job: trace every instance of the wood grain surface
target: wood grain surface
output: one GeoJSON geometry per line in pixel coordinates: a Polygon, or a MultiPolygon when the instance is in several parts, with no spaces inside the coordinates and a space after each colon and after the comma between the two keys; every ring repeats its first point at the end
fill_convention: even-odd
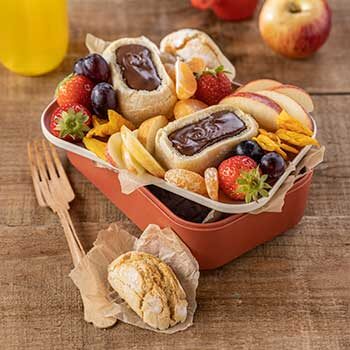
{"type": "MultiPolygon", "coordinates": [[[[59,69],[45,76],[36,78],[20,77],[0,67],[0,349],[8,350],[23,349],[37,350],[46,349],[234,349],[315,349],[350,350],[350,140],[349,133],[350,79],[349,48],[350,26],[350,2],[346,0],[330,0],[334,15],[334,24],[330,40],[313,58],[303,61],[291,61],[275,55],[260,40],[256,20],[239,23],[219,22],[210,12],[199,12],[190,8],[188,1],[158,0],[72,0],[70,4],[70,24],[71,40],[68,54],[59,69]],[[238,72],[237,79],[243,81],[261,77],[271,77],[307,88],[314,96],[320,141],[327,146],[326,160],[316,171],[305,216],[298,226],[270,242],[255,249],[220,269],[202,273],[198,290],[198,308],[193,327],[184,332],[169,336],[157,334],[120,323],[110,330],[99,330],[84,322],[82,306],[78,291],[68,277],[72,264],[62,229],[56,216],[48,208],[39,208],[35,199],[28,167],[25,147],[28,140],[40,137],[39,118],[41,112],[52,96],[56,83],[71,70],[74,60],[85,54],[84,38],[87,31],[106,39],[144,34],[157,42],[167,33],[181,27],[194,27],[205,30],[216,40],[236,66],[238,72]]],[[[139,230],[89,183],[69,165],[62,154],[68,174],[77,195],[71,210],[73,219],[85,248],[90,248],[98,230],[117,220],[123,221],[134,234],[139,235],[139,230]]]]}

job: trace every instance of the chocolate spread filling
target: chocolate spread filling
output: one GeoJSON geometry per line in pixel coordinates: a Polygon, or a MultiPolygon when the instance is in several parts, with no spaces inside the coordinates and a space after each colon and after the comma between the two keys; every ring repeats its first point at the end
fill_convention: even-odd
{"type": "Polygon", "coordinates": [[[169,135],[169,139],[176,150],[183,155],[191,156],[220,141],[239,134],[246,129],[246,125],[234,112],[228,111],[220,111],[214,113],[207,117],[199,121],[184,127],[173,132],[169,135]]]}
{"type": "Polygon", "coordinates": [[[152,59],[151,52],[147,47],[136,44],[130,44],[119,47],[116,51],[116,63],[120,66],[125,83],[131,88],[137,90],[144,90],[151,91],[157,89],[161,83],[161,79],[158,75],[156,68],[152,59]]]}

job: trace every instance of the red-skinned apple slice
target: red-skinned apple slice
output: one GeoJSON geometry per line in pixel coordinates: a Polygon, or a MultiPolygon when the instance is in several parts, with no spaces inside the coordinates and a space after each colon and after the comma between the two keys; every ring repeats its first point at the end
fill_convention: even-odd
{"type": "Polygon", "coordinates": [[[224,98],[219,104],[227,104],[231,106],[235,107],[250,115],[255,118],[260,127],[270,131],[273,131],[277,130],[277,119],[279,115],[282,111],[282,108],[275,102],[269,98],[255,93],[249,92],[239,92],[230,95],[224,98]]]}
{"type": "Polygon", "coordinates": [[[287,96],[293,99],[301,105],[306,111],[310,113],[314,110],[314,107],[312,99],[310,95],[303,89],[299,87],[291,85],[283,85],[271,88],[269,90],[275,91],[282,94],[287,96]]]}
{"type": "Polygon", "coordinates": [[[237,89],[236,92],[255,92],[261,90],[265,90],[274,88],[282,85],[281,83],[275,80],[269,79],[257,79],[259,80],[254,80],[245,84],[237,89]]]}
{"type": "Polygon", "coordinates": [[[275,102],[291,116],[295,118],[300,121],[303,125],[307,127],[311,130],[313,129],[313,125],[311,120],[308,114],[303,107],[291,98],[283,94],[270,90],[260,91],[257,94],[267,97],[275,102]]]}

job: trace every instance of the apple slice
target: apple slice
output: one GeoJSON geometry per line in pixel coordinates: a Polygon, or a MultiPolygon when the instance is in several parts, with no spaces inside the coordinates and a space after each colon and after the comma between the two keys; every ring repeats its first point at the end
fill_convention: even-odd
{"type": "Polygon", "coordinates": [[[163,115],[161,115],[145,120],[139,127],[137,136],[139,140],[152,155],[154,153],[155,143],[155,139],[157,131],[161,128],[162,128],[168,124],[168,119],[163,115]]]}
{"type": "Polygon", "coordinates": [[[300,121],[303,125],[307,127],[311,130],[313,130],[313,125],[311,120],[308,114],[305,110],[301,105],[291,98],[283,94],[270,90],[266,90],[264,91],[259,91],[257,94],[264,96],[269,98],[275,102],[291,116],[295,118],[300,121]]]}
{"type": "Polygon", "coordinates": [[[311,96],[303,89],[299,87],[291,85],[283,85],[275,87],[268,89],[279,93],[280,93],[289,97],[293,99],[301,105],[306,111],[310,113],[314,110],[314,105],[311,96]]]}
{"type": "Polygon", "coordinates": [[[137,138],[126,126],[122,126],[121,131],[121,136],[123,141],[123,145],[125,145],[128,151],[137,162],[151,174],[157,177],[164,178],[165,171],[153,156],[147,150],[137,138]]]}
{"type": "Polygon", "coordinates": [[[145,169],[135,160],[128,150],[126,146],[122,143],[121,147],[122,157],[124,163],[127,169],[128,170],[133,173],[137,175],[141,175],[145,173],[145,169]]]}
{"type": "Polygon", "coordinates": [[[118,132],[109,137],[107,144],[106,153],[106,157],[108,162],[112,165],[120,169],[125,168],[125,166],[122,155],[122,140],[120,132],[118,132]]]}
{"type": "Polygon", "coordinates": [[[274,88],[282,85],[281,83],[275,80],[269,79],[257,79],[259,80],[254,80],[245,84],[237,89],[236,92],[255,92],[261,90],[265,90],[274,88]]]}
{"type": "Polygon", "coordinates": [[[282,108],[275,102],[269,98],[255,93],[249,92],[239,92],[228,96],[223,99],[219,104],[227,104],[234,107],[239,109],[248,114],[249,114],[256,120],[260,127],[270,131],[274,131],[277,130],[277,119],[279,115],[282,111],[282,108]]]}

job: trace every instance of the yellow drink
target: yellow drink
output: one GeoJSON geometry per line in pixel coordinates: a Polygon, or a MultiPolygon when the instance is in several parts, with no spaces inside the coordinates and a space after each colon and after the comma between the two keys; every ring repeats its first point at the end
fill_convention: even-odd
{"type": "Polygon", "coordinates": [[[66,0],[0,0],[0,62],[7,68],[16,73],[30,76],[43,74],[52,70],[58,66],[65,56],[68,44],[68,28],[67,5],[66,0]]]}

